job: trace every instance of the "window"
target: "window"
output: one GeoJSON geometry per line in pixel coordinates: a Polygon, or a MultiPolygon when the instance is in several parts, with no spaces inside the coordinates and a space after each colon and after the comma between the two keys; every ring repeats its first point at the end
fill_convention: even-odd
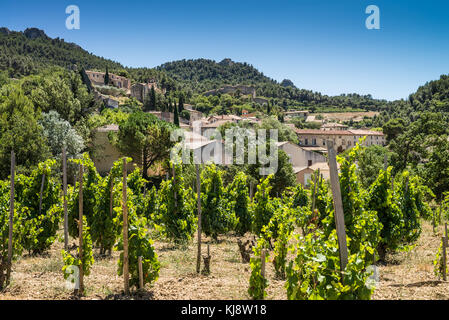
{"type": "Polygon", "coordinates": [[[325,140],[323,140],[323,146],[327,145],[326,144],[325,140]]]}
{"type": "Polygon", "coordinates": [[[315,145],[317,144],[315,137],[313,140],[312,138],[312,144],[315,145]]]}
{"type": "Polygon", "coordinates": [[[312,160],[308,160],[308,167],[312,166],[313,163],[312,160]]]}
{"type": "Polygon", "coordinates": [[[308,139],[305,139],[305,145],[308,145],[308,139]]]}
{"type": "Polygon", "coordinates": [[[306,186],[306,187],[310,185],[311,175],[310,173],[306,173],[305,175],[304,173],[304,186],[306,186]]]}

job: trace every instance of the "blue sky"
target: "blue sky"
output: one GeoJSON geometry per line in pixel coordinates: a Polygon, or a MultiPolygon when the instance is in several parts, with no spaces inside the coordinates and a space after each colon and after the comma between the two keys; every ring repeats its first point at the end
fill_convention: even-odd
{"type": "Polygon", "coordinates": [[[440,75],[449,73],[449,1],[377,0],[368,1],[360,0],[229,0],[225,1],[209,0],[175,0],[169,1],[137,0],[133,1],[73,0],[33,1],[0,0],[0,25],[18,31],[31,27],[42,28],[50,37],[59,37],[78,44],[94,54],[115,60],[127,66],[155,67],[165,62],[182,59],[208,58],[218,61],[227,58],[252,64],[268,76],[279,81],[285,78],[291,79],[298,87],[317,91],[331,95],[356,92],[390,100],[404,98],[428,81],[438,79],[440,75]],[[66,30],[66,7],[73,4],[79,6],[81,14],[81,30],[66,30]],[[366,7],[372,4],[380,8],[380,30],[369,30],[365,28],[366,7]]]}

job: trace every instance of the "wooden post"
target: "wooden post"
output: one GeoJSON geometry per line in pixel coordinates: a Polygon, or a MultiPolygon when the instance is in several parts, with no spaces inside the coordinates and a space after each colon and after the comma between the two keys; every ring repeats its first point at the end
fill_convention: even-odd
{"type": "Polygon", "coordinates": [[[174,196],[175,204],[175,208],[177,208],[177,200],[176,183],[176,171],[175,164],[173,164],[173,184],[174,196]]]}
{"type": "Polygon", "coordinates": [[[210,246],[208,243],[207,248],[207,256],[203,256],[204,263],[204,267],[202,273],[205,275],[209,275],[210,273],[210,265],[211,259],[210,250],[210,246]]]}
{"type": "Polygon", "coordinates": [[[442,237],[443,247],[443,258],[442,256],[443,262],[443,280],[446,281],[447,281],[446,266],[447,266],[446,253],[447,243],[447,239],[446,237],[442,237]]]}
{"type": "Polygon", "coordinates": [[[112,174],[110,174],[110,209],[109,207],[110,214],[111,219],[113,216],[113,192],[114,184],[112,174]]]}
{"type": "MultiPolygon", "coordinates": [[[[80,179],[79,186],[79,222],[78,220],[79,228],[79,257],[82,262],[83,256],[83,180],[84,170],[83,165],[80,165],[79,172],[79,181],[80,179]]],[[[80,297],[83,294],[84,290],[83,275],[84,277],[84,267],[82,263],[81,263],[79,267],[79,293],[80,297]]]]}
{"type": "Polygon", "coordinates": [[[320,171],[320,169],[319,168],[317,174],[314,174],[314,187],[312,201],[312,214],[314,214],[316,202],[317,184],[319,183],[320,171]]]}
{"type": "Polygon", "coordinates": [[[144,288],[143,272],[142,257],[143,256],[140,256],[138,257],[138,261],[139,279],[139,287],[142,291],[144,288]]]}
{"type": "Polygon", "coordinates": [[[39,201],[39,215],[41,215],[42,211],[42,204],[43,196],[43,192],[45,181],[45,172],[42,176],[41,186],[40,190],[39,201]]]}
{"type": "Polygon", "coordinates": [[[197,188],[197,199],[198,219],[198,240],[197,259],[197,263],[196,270],[198,274],[200,273],[201,261],[201,232],[202,234],[201,226],[202,228],[201,219],[201,186],[200,181],[199,166],[200,165],[196,164],[196,168],[197,188]]]}
{"type": "Polygon", "coordinates": [[[15,171],[15,154],[13,150],[11,153],[11,173],[10,196],[10,206],[9,225],[9,229],[8,250],[7,263],[6,282],[6,286],[9,285],[12,265],[13,243],[13,227],[14,205],[14,193],[15,171]]]}
{"type": "Polygon", "coordinates": [[[333,141],[327,140],[327,145],[329,160],[330,176],[332,192],[333,196],[334,208],[334,216],[337,233],[339,247],[340,263],[340,268],[342,272],[344,271],[348,262],[348,254],[346,236],[344,216],[343,208],[340,185],[336,157],[336,153],[333,147],[333,141]]]}
{"type": "Polygon", "coordinates": [[[253,198],[253,192],[254,194],[253,190],[254,184],[253,186],[253,181],[251,181],[250,184],[250,198],[251,202],[253,198]]]}
{"type": "Polygon", "coordinates": [[[123,158],[123,201],[122,205],[123,211],[123,242],[124,246],[123,263],[124,288],[125,295],[129,295],[129,267],[128,244],[128,214],[127,209],[128,211],[127,204],[127,177],[126,162],[126,158],[123,158]]]}
{"type": "Polygon", "coordinates": [[[261,275],[264,279],[265,277],[265,271],[266,261],[265,263],[266,250],[264,249],[262,249],[261,254],[261,275]]]}
{"type": "Polygon", "coordinates": [[[448,232],[447,223],[445,223],[445,237],[448,238],[448,232]]]}
{"type": "Polygon", "coordinates": [[[64,245],[65,251],[68,251],[68,220],[67,199],[67,164],[66,149],[64,146],[62,154],[63,172],[63,195],[64,215],[64,245]]]}

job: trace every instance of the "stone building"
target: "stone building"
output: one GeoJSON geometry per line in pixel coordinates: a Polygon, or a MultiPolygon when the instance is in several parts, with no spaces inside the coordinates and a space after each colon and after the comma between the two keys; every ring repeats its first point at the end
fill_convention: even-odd
{"type": "Polygon", "coordinates": [[[361,138],[366,137],[365,146],[377,145],[384,146],[386,142],[384,134],[378,131],[364,130],[322,130],[300,129],[295,129],[296,132],[300,141],[300,146],[318,147],[317,146],[326,148],[326,140],[331,140],[334,142],[334,146],[337,152],[342,152],[355,146],[361,138]]]}
{"type": "MultiPolygon", "coordinates": [[[[131,83],[130,79],[110,73],[109,74],[109,78],[110,84],[114,85],[116,87],[121,89],[130,90],[131,88],[131,83]]],[[[89,79],[93,85],[95,85],[100,86],[105,85],[105,72],[90,71],[86,71],[86,73],[89,79]]]]}
{"type": "Polygon", "coordinates": [[[152,87],[156,90],[157,90],[157,86],[155,81],[151,79],[149,83],[137,83],[131,86],[131,96],[135,98],[141,102],[144,102],[145,98],[149,95],[152,87]]]}

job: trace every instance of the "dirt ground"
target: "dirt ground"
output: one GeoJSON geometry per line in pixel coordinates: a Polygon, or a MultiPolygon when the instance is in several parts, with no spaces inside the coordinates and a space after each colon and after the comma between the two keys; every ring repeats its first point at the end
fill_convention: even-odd
{"type": "MultiPolygon", "coordinates": [[[[175,248],[168,242],[156,241],[155,246],[161,265],[160,277],[153,286],[147,286],[145,293],[127,297],[123,296],[123,278],[116,275],[118,252],[113,252],[111,257],[103,258],[96,256],[91,275],[85,278],[86,295],[82,298],[87,300],[104,299],[153,299],[157,300],[196,299],[218,299],[222,300],[249,299],[247,292],[251,270],[249,264],[242,264],[236,237],[229,236],[221,239],[218,244],[206,241],[203,247],[204,253],[209,242],[212,257],[211,274],[206,276],[196,274],[196,243],[193,242],[183,248],[175,248]]],[[[438,280],[433,273],[433,262],[443,230],[441,226],[434,235],[431,225],[424,221],[422,234],[415,248],[410,251],[389,256],[386,265],[379,266],[380,281],[372,299],[449,299],[449,284],[438,280]]],[[[72,291],[67,289],[61,270],[63,265],[61,251],[63,244],[57,240],[47,255],[34,257],[25,255],[13,265],[12,281],[10,286],[4,293],[0,293],[0,300],[31,299],[73,299],[72,291]]],[[[275,279],[273,266],[270,262],[267,266],[267,273],[269,280],[268,295],[267,299],[286,299],[284,282],[275,279]]]]}

